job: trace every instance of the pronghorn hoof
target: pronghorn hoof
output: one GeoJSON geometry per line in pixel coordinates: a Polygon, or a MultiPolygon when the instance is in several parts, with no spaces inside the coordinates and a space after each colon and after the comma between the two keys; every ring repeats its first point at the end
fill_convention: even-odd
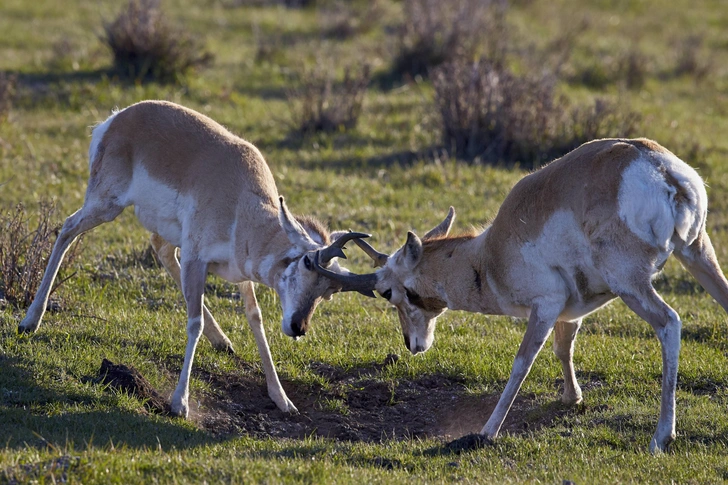
{"type": "Polygon", "coordinates": [[[649,446],[649,450],[651,454],[656,455],[664,453],[668,451],[670,444],[675,440],[674,436],[669,436],[665,439],[662,439],[658,441],[657,437],[653,437],[651,441],[649,446]]]}
{"type": "Polygon", "coordinates": [[[299,414],[299,412],[295,405],[289,400],[287,398],[284,403],[280,404],[276,403],[279,409],[283,412],[288,414],[295,415],[299,414]]]}
{"type": "Polygon", "coordinates": [[[561,399],[562,404],[569,406],[574,406],[582,403],[584,399],[580,395],[575,397],[573,396],[562,396],[561,399]]]}
{"type": "Polygon", "coordinates": [[[18,334],[22,335],[26,335],[34,333],[34,330],[30,328],[26,327],[22,326],[24,325],[19,325],[18,328],[18,334]]]}
{"type": "Polygon", "coordinates": [[[179,404],[171,403],[171,415],[185,419],[187,419],[189,413],[189,409],[187,403],[177,403],[179,404]]]}

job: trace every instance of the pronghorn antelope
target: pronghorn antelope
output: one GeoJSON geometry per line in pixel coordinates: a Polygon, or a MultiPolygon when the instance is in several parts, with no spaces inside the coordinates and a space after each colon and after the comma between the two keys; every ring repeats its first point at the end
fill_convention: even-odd
{"type": "Polygon", "coordinates": [[[728,308],[728,284],[720,268],[706,229],[707,197],[703,182],[697,172],[663,147],[648,139],[624,140],[611,139],[589,142],[519,181],[506,198],[491,225],[481,233],[447,237],[455,215],[452,207],[446,219],[421,240],[410,231],[405,244],[391,256],[379,253],[363,241],[357,241],[382,269],[370,275],[337,275],[317,265],[317,271],[363,289],[374,289],[397,308],[407,347],[414,354],[427,350],[433,343],[436,318],[448,308],[490,314],[504,314],[528,319],[527,330],[518,350],[508,382],[497,405],[480,434],[495,439],[521,385],[551,331],[555,329],[553,350],[562,363],[564,378],[563,403],[575,404],[583,400],[572,362],[575,338],[584,317],[617,297],[655,329],[662,348],[663,366],[661,406],[657,429],[649,445],[652,452],[663,451],[675,439],[675,395],[681,327],[679,315],[656,293],[651,281],[672,253],[727,312],[728,308]]]}
{"type": "Polygon", "coordinates": [[[152,233],[151,242],[163,265],[182,290],[187,306],[187,345],[179,382],[171,398],[171,412],[187,417],[188,411],[188,384],[195,350],[201,334],[205,335],[216,349],[232,351],[232,345],[204,304],[203,297],[206,275],[211,272],[239,285],[246,313],[262,359],[269,395],[283,412],[296,412],[295,407],[282,388],[273,364],[253,286],[254,281],[275,288],[283,309],[282,331],[293,338],[305,334],[313,311],[322,298],[329,299],[334,292],[352,290],[314,271],[312,264],[314,253],[334,274],[349,273],[334,260],[343,256],[343,243],[366,234],[341,232],[331,234],[313,217],[293,217],[278,192],[271,172],[260,152],[251,144],[235,136],[206,116],[172,103],[160,101],[145,101],[116,112],[93,130],[89,153],[90,175],[83,207],[66,219],[58,236],[37,294],[19,328],[20,333],[37,331],[45,311],[50,291],[63,257],[72,242],[81,234],[118,216],[125,207],[132,205],[141,224],[152,233]],[[178,246],[180,250],[180,261],[175,253],[178,246]]]}

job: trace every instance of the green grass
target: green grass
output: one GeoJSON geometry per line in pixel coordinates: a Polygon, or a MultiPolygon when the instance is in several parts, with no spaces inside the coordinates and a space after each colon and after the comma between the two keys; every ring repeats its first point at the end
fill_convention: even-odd
{"type": "MultiPolygon", "coordinates": [[[[585,319],[574,356],[586,403],[577,411],[557,412],[560,365],[548,348],[540,355],[520,394],[526,397],[524,419],[548,418],[545,426],[501,437],[493,446],[457,455],[438,454],[441,438],[384,439],[380,442],[352,442],[314,437],[295,439],[213,433],[194,423],[147,413],[139,400],[92,381],[103,357],[138,368],[156,388],[169,393],[176,383],[184,347],[184,306],[181,294],[161,268],[144,268],[134,260],[147,246],[148,236],[129,211],[89,234],[74,277],[59,289],[63,311],[48,314],[37,335],[19,338],[15,328],[25,312],[8,307],[0,309],[0,482],[51,481],[62,477],[73,483],[188,483],[215,482],[318,483],[483,482],[596,483],[713,483],[728,480],[728,344],[724,311],[672,260],[658,285],[667,302],[683,316],[684,330],[677,397],[677,440],[667,455],[652,457],[646,451],[658,418],[661,366],[659,345],[648,325],[617,302],[585,319]]],[[[190,75],[185,85],[122,85],[104,74],[111,60],[97,38],[103,20],[116,15],[117,2],[4,1],[0,7],[0,70],[19,74],[19,94],[7,121],[0,125],[0,209],[8,210],[23,201],[32,213],[41,198],[55,198],[63,215],[81,207],[86,184],[89,128],[112,110],[148,98],[166,98],[205,112],[261,148],[292,211],[315,214],[335,229],[368,230],[379,250],[396,250],[411,228],[422,233],[442,220],[451,204],[458,210],[457,230],[482,225],[492,218],[507,191],[525,172],[516,167],[482,167],[420,155],[439,143],[432,87],[425,81],[386,91],[371,87],[356,131],[298,138],[291,133],[286,91],[292,70],[322,50],[342,63],[365,57],[377,71],[385,71],[393,56],[390,27],[400,21],[400,4],[385,2],[388,14],[379,28],[347,41],[320,43],[315,9],[287,10],[282,7],[225,7],[235,2],[175,0],[163,3],[173,19],[203,38],[217,59],[211,69],[190,75]],[[286,39],[274,61],[255,61],[255,27],[263,37],[279,35],[286,39]],[[66,59],[54,59],[53,44],[66,39],[71,47],[66,59]]],[[[602,56],[637,45],[650,59],[645,87],[629,92],[612,83],[596,91],[570,82],[560,87],[572,99],[611,95],[643,115],[643,135],[656,139],[699,168],[709,184],[709,230],[722,265],[728,268],[728,170],[724,161],[728,152],[728,13],[717,1],[559,2],[516,2],[509,15],[513,36],[518,46],[543,45],[576,19],[587,18],[590,27],[574,42],[574,69],[598,64],[602,56]],[[678,41],[691,33],[704,35],[702,57],[713,66],[705,80],[670,75],[678,41]]],[[[400,361],[375,374],[374,380],[391,386],[437,375],[462,385],[475,399],[498,395],[506,381],[525,325],[509,318],[450,312],[440,319],[433,349],[415,358],[404,349],[396,316],[384,302],[346,294],[318,307],[310,334],[296,343],[281,333],[278,301],[271,289],[257,288],[274,360],[287,389],[322,389],[317,411],[343,415],[350,413],[346,395],[326,394],[330,385],[311,365],[320,362],[347,374],[380,363],[390,354],[400,354],[400,361]]],[[[238,357],[218,354],[204,340],[199,347],[191,384],[191,401],[217,392],[201,372],[249,376],[262,386],[261,361],[238,301],[212,293],[208,304],[235,346],[238,357]]],[[[350,249],[350,267],[359,271],[370,269],[365,257],[350,249]]],[[[482,426],[488,415],[466,416],[482,426]]],[[[212,277],[215,287],[235,291],[212,277]]]]}

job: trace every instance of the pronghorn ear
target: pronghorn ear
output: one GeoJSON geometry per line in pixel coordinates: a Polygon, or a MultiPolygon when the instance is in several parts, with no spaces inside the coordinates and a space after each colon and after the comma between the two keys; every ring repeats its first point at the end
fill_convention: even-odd
{"type": "Polygon", "coordinates": [[[408,269],[414,269],[420,261],[422,254],[422,243],[418,236],[410,231],[407,236],[407,240],[402,249],[402,255],[405,264],[408,269]]]}
{"type": "Polygon", "coordinates": [[[454,207],[450,206],[448,214],[446,217],[441,223],[429,231],[429,232],[422,238],[426,240],[432,238],[439,237],[443,237],[447,236],[451,228],[455,218],[455,212],[454,207]]]}
{"type": "Polygon", "coordinates": [[[319,247],[289,211],[284,201],[284,197],[280,195],[279,220],[290,242],[297,247],[302,247],[307,250],[311,250],[315,248],[319,247]]]}

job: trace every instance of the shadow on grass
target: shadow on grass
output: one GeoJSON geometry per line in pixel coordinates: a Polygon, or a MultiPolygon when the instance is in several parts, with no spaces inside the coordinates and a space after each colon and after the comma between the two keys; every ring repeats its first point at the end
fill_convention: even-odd
{"type": "Polygon", "coordinates": [[[40,385],[33,377],[32,373],[21,357],[0,356],[0,422],[0,443],[8,448],[23,448],[27,447],[82,450],[95,446],[104,446],[110,444],[117,447],[123,445],[134,448],[170,449],[191,448],[220,441],[220,439],[203,430],[194,429],[193,425],[180,420],[113,408],[113,401],[108,405],[89,395],[71,391],[61,393],[40,385]]]}
{"type": "Polygon", "coordinates": [[[221,441],[206,432],[190,428],[171,420],[138,414],[121,410],[68,412],[58,415],[37,414],[24,408],[10,408],[1,405],[4,424],[0,429],[0,440],[7,448],[23,448],[27,446],[41,448],[49,447],[63,449],[70,447],[78,452],[94,446],[103,446],[108,445],[169,450],[191,448],[221,441]]]}

